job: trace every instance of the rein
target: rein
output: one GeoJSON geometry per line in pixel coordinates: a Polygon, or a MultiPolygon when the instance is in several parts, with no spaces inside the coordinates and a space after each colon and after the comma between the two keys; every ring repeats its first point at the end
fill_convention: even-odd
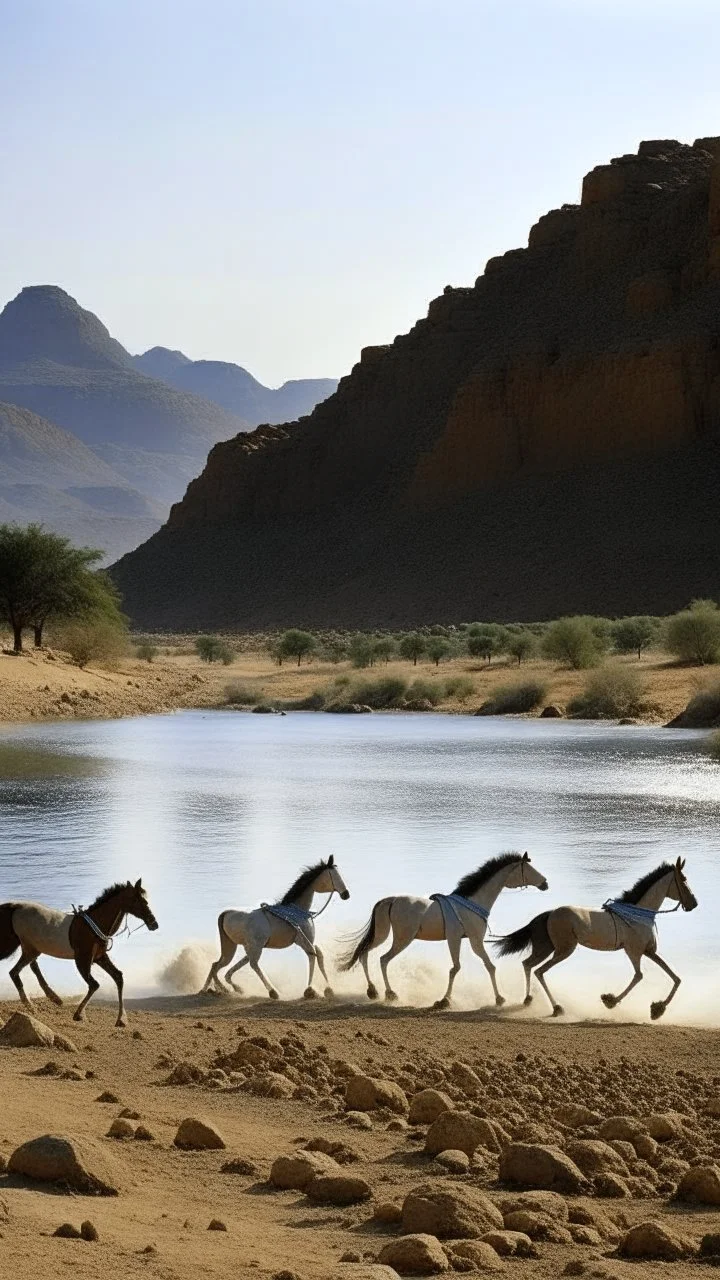
{"type": "Polygon", "coordinates": [[[127,920],[127,914],[123,917],[124,921],[114,935],[106,935],[82,906],[76,907],[73,903],[72,908],[73,916],[82,919],[105,946],[107,951],[111,951],[116,938],[124,936],[131,936],[140,929],[145,927],[143,920],[134,928],[130,930],[127,920]]]}

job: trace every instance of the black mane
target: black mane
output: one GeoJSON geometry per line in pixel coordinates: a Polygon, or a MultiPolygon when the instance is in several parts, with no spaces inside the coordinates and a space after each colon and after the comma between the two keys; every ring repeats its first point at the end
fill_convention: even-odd
{"type": "Polygon", "coordinates": [[[672,864],[663,862],[659,867],[639,878],[635,884],[620,896],[619,901],[633,904],[637,904],[643,895],[664,875],[673,870],[672,864]]]}
{"type": "Polygon", "coordinates": [[[462,896],[469,897],[496,872],[512,863],[519,863],[522,859],[522,855],[516,852],[501,854],[488,860],[474,871],[462,877],[455,888],[454,892],[462,896]]]}
{"type": "Polygon", "coordinates": [[[121,892],[125,890],[129,887],[129,881],[116,883],[106,888],[86,910],[91,910],[104,904],[110,899],[121,892]]]}
{"type": "Polygon", "coordinates": [[[328,862],[321,860],[316,864],[306,867],[300,874],[286,892],[280,901],[283,904],[289,904],[294,902],[309,886],[318,875],[329,866],[328,862]]]}

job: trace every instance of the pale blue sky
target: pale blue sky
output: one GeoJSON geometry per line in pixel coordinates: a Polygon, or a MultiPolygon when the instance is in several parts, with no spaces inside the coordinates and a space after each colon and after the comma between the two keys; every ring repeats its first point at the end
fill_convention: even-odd
{"type": "Polygon", "coordinates": [[[615,155],[635,149],[641,138],[720,134],[719,0],[0,0],[0,303],[29,283],[59,283],[98,315],[133,352],[155,344],[179,347],[191,356],[236,360],[271,385],[298,376],[341,375],[353,365],[363,345],[385,342],[409,328],[446,284],[471,284],[492,254],[526,243],[528,227],[547,209],[578,198],[583,172],[615,155]]]}

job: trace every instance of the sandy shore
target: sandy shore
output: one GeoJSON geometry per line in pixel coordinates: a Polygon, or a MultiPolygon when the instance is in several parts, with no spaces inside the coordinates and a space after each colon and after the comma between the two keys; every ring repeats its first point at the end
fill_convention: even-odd
{"type": "MultiPolygon", "coordinates": [[[[595,1134],[602,1121],[618,1115],[635,1116],[639,1134],[651,1112],[676,1113],[679,1138],[644,1145],[645,1161],[627,1143],[616,1148],[627,1167],[627,1195],[565,1194],[556,1227],[536,1223],[535,1257],[497,1259],[498,1272],[546,1280],[565,1274],[647,1278],[657,1274],[657,1263],[616,1259],[617,1242],[633,1224],[653,1219],[696,1248],[704,1233],[720,1230],[719,1209],[675,1203],[672,1191],[691,1162],[711,1165],[720,1154],[720,1119],[706,1115],[720,1084],[720,1043],[717,1032],[668,1026],[497,1020],[472,1013],[433,1013],[348,1002],[283,1004],[219,997],[132,1001],[129,1029],[115,1030],[113,1008],[95,1002],[83,1027],[71,1021],[71,1010],[37,1002],[38,1017],[73,1040],[76,1051],[0,1048],[0,1153],[6,1158],[22,1142],[48,1132],[93,1141],[113,1160],[122,1188],[117,1197],[71,1195],[8,1173],[0,1173],[0,1274],[56,1278],[73,1271],[80,1278],[153,1276],[166,1280],[276,1276],[285,1271],[302,1280],[370,1279],[375,1273],[363,1270],[403,1228],[378,1221],[375,1207],[384,1201],[400,1206],[412,1189],[464,1187],[480,1191],[504,1212],[518,1193],[498,1180],[498,1153],[480,1144],[465,1174],[451,1173],[423,1152],[428,1125],[408,1125],[407,1108],[370,1110],[360,1129],[348,1121],[344,1095],[353,1071],[394,1083],[408,1100],[425,1086],[445,1091],[453,1108],[490,1118],[503,1138],[567,1146],[579,1135],[558,1121],[559,1106],[580,1102],[599,1114],[580,1136],[595,1134]],[[366,1181],[371,1197],[354,1204],[316,1203],[300,1190],[275,1190],[267,1184],[272,1162],[317,1139],[343,1144],[339,1174],[366,1181]],[[202,1118],[218,1129],[226,1149],[183,1152],[172,1144],[179,1124],[186,1116],[202,1118]],[[146,1141],[106,1137],[109,1127],[125,1108],[152,1136],[146,1141]],[[57,1226],[90,1219],[100,1235],[97,1243],[53,1237],[57,1226]],[[606,1235],[580,1232],[573,1222],[600,1223],[606,1235]],[[250,1162],[244,1174],[222,1171],[231,1159],[250,1162]],[[195,1073],[200,1083],[172,1084],[195,1073]],[[207,1230],[214,1218],[227,1230],[207,1230]],[[116,1101],[99,1101],[107,1091],[116,1101]]],[[[698,1261],[677,1261],[667,1275],[699,1276],[698,1261]]],[[[0,1022],[19,1006],[0,1003],[0,1022]]]]}

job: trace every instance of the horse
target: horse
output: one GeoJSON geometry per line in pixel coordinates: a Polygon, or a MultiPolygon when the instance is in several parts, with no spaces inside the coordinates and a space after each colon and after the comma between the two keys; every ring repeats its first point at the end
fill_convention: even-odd
{"type": "Polygon", "coordinates": [[[609,1010],[619,1004],[642,979],[641,960],[645,955],[671,977],[674,986],[665,1000],[652,1002],[650,1010],[653,1021],[661,1017],[678,989],[681,980],[658,954],[654,929],[655,919],[665,898],[673,900],[685,911],[692,911],[699,905],[688,885],[684,872],[685,860],[678,858],[674,864],[665,862],[641,878],[618,899],[606,901],[602,909],[563,906],[537,916],[528,924],[495,943],[501,956],[520,954],[531,946],[531,953],[523,962],[526,980],[525,1006],[533,1002],[530,988],[533,969],[550,1002],[553,1016],[560,1016],[564,1011],[550,993],[545,978],[548,971],[570,957],[578,945],[596,950],[609,951],[624,950],[633,966],[633,978],[619,995],[603,994],[600,999],[609,1010]]]}
{"type": "Polygon", "coordinates": [[[36,960],[41,955],[73,960],[89,989],[73,1014],[74,1021],[84,1022],[84,1009],[100,985],[90,971],[95,963],[115,981],[118,994],[118,1014],[115,1026],[126,1027],[123,999],[123,974],[108,958],[113,936],[117,934],[127,914],[140,919],[151,932],[160,927],[148,903],[146,892],[140,879],[134,885],[129,881],[110,886],[86,909],[80,907],[67,913],[32,902],[8,902],[0,905],[0,959],[9,959],[20,947],[21,957],[9,972],[24,1005],[32,1010],[33,1006],[25,991],[20,976],[23,969],[29,966],[46,996],[56,1005],[62,1005],[62,999],[47,983],[36,960]]]}
{"type": "Polygon", "coordinates": [[[361,962],[367,982],[367,995],[371,1000],[378,999],[378,991],[371,979],[368,967],[369,952],[385,942],[392,928],[393,938],[391,947],[380,959],[386,1000],[395,1001],[398,995],[389,987],[388,964],[417,938],[426,941],[447,941],[451,959],[448,987],[443,998],[435,1002],[434,1009],[449,1007],[455,978],[460,970],[460,951],[463,938],[467,937],[474,952],[482,961],[489,975],[497,1006],[505,1002],[497,987],[494,964],[483,946],[490,911],[501,891],[506,888],[534,886],[544,891],[549,887],[546,878],[532,866],[529,854],[512,852],[494,857],[461,879],[452,894],[427,897],[395,896],[382,899],[375,904],[369,922],[351,950],[342,957],[338,967],[346,973],[361,962]]]}
{"type": "Polygon", "coordinates": [[[331,897],[336,892],[345,901],[350,895],[331,854],[327,861],[321,861],[303,870],[278,903],[266,904],[250,912],[224,910],[218,918],[221,954],[218,960],[212,965],[200,994],[205,994],[214,986],[216,991],[225,993],[218,973],[229,965],[239,945],[244,946],[246,955],[223,977],[231,989],[241,995],[241,988],[231,980],[233,975],[247,963],[260,978],[271,999],[278,999],[278,994],[260,968],[259,959],[264,948],[283,949],[297,943],[309,958],[308,985],[304,992],[304,999],[318,998],[312,985],[316,961],[326,985],[324,993],[327,999],[333,996],[325,968],[323,953],[315,942],[315,917],[321,913],[310,910],[314,894],[327,894],[331,897]]]}

